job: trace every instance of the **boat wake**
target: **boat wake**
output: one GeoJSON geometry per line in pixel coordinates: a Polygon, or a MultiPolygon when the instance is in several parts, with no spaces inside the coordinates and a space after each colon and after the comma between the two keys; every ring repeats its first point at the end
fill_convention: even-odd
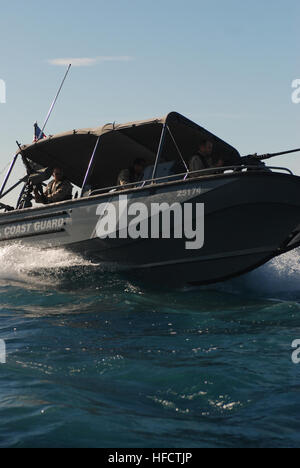
{"type": "MultiPolygon", "coordinates": [[[[0,278],[0,286],[17,283],[29,287],[50,287],[63,286],[75,288],[81,286],[93,287],[108,280],[108,274],[115,270],[112,265],[100,264],[95,264],[71,252],[62,249],[48,250],[48,251],[19,244],[15,244],[0,248],[0,261],[1,265],[0,278]]],[[[253,272],[232,280],[200,289],[212,289],[231,294],[255,295],[261,297],[288,300],[300,300],[300,248],[276,258],[253,272]]]]}

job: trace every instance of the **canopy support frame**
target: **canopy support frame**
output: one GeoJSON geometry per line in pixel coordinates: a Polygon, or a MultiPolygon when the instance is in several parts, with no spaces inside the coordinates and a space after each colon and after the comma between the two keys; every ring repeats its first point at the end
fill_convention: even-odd
{"type": "Polygon", "coordinates": [[[101,138],[101,136],[100,135],[97,139],[92,155],[86,172],[84,180],[82,185],[81,196],[82,197],[83,197],[84,191],[91,174],[94,166],[95,158],[96,153],[98,148],[99,142],[101,138]]]}
{"type": "Polygon", "coordinates": [[[163,152],[166,135],[168,130],[167,124],[166,121],[163,125],[159,144],[156,158],[152,176],[152,180],[154,180],[156,176],[157,170],[158,165],[161,158],[162,152],[163,152]]]}
{"type": "Polygon", "coordinates": [[[19,155],[18,153],[13,159],[11,163],[9,168],[2,185],[0,191],[0,199],[3,198],[2,196],[5,188],[7,184],[13,170],[16,163],[17,159],[19,155]]]}
{"type": "Polygon", "coordinates": [[[184,166],[186,170],[187,175],[188,175],[190,171],[187,165],[181,152],[173,135],[168,125],[167,127],[168,131],[171,137],[175,147],[179,155],[184,166]]]}

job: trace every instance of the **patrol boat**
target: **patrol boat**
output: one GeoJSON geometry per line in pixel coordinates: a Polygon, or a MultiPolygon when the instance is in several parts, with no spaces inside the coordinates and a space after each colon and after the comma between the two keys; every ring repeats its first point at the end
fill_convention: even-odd
{"type": "Polygon", "coordinates": [[[300,178],[292,174],[290,169],[268,166],[260,160],[269,158],[255,156],[242,158],[235,148],[178,113],[173,112],[164,117],[122,124],[108,124],[103,127],[75,130],[49,137],[29,145],[22,146],[13,161],[0,191],[0,200],[19,184],[24,184],[16,208],[1,205],[5,212],[0,215],[0,246],[17,242],[46,249],[65,248],[95,262],[108,262],[124,274],[152,282],[177,285],[215,283],[243,274],[300,245],[300,178]],[[60,166],[67,179],[79,189],[74,199],[44,206],[31,206],[31,187],[48,179],[52,168],[60,166]],[[170,214],[169,236],[161,226],[154,236],[129,236],[124,216],[125,204],[128,215],[133,204],[137,216],[136,203],[145,208],[135,223],[135,234],[146,221],[151,223],[153,214],[151,207],[163,204],[165,212],[170,214]],[[212,168],[190,173],[188,169],[188,162],[203,138],[213,141],[214,155],[224,161],[224,167],[212,168]],[[145,159],[147,167],[141,182],[120,187],[116,183],[120,170],[130,166],[136,157],[145,159]],[[187,237],[177,235],[187,217],[176,218],[176,210],[181,207],[183,214],[186,203],[192,208],[189,221],[201,230],[199,246],[187,249],[187,237]],[[27,168],[27,176],[9,189],[6,188],[15,163],[21,157],[27,168]],[[107,207],[114,207],[118,216],[107,237],[99,236],[99,222],[110,211],[107,207]],[[200,226],[196,207],[202,207],[200,226]]]}

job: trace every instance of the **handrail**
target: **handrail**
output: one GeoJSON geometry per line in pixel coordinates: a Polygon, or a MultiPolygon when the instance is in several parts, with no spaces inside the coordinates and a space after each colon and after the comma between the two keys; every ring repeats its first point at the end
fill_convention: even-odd
{"type": "Polygon", "coordinates": [[[289,173],[289,174],[293,176],[294,174],[290,169],[283,167],[277,166],[279,167],[275,166],[266,166],[268,169],[275,170],[285,171],[289,173]]]}
{"type": "Polygon", "coordinates": [[[175,174],[158,178],[132,183],[120,186],[120,185],[113,186],[100,189],[93,190],[88,196],[89,197],[102,193],[122,190],[139,189],[144,187],[149,184],[159,183],[166,181],[172,181],[173,178],[176,181],[181,179],[183,181],[194,175],[200,176],[198,177],[214,174],[214,175],[219,174],[226,173],[227,171],[238,172],[245,172],[249,170],[253,170],[258,169],[260,172],[266,170],[276,170],[285,171],[292,175],[294,175],[290,169],[282,167],[268,166],[265,167],[261,165],[239,165],[237,166],[230,166],[213,168],[178,174],[175,174]]]}

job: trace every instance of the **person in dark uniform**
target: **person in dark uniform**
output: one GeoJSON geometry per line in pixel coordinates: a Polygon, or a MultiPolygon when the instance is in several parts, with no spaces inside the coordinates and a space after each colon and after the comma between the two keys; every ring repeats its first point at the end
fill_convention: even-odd
{"type": "Polygon", "coordinates": [[[133,184],[142,180],[144,173],[146,165],[146,161],[141,158],[137,158],[139,159],[136,159],[131,167],[127,169],[123,169],[118,176],[117,185],[123,186],[129,184],[133,184]]]}
{"type": "Polygon", "coordinates": [[[63,170],[60,168],[55,168],[53,171],[53,175],[54,179],[47,185],[46,189],[43,194],[38,192],[37,188],[34,189],[35,199],[37,203],[49,204],[68,200],[72,199],[72,189],[73,189],[71,184],[64,176],[63,170]]]}

